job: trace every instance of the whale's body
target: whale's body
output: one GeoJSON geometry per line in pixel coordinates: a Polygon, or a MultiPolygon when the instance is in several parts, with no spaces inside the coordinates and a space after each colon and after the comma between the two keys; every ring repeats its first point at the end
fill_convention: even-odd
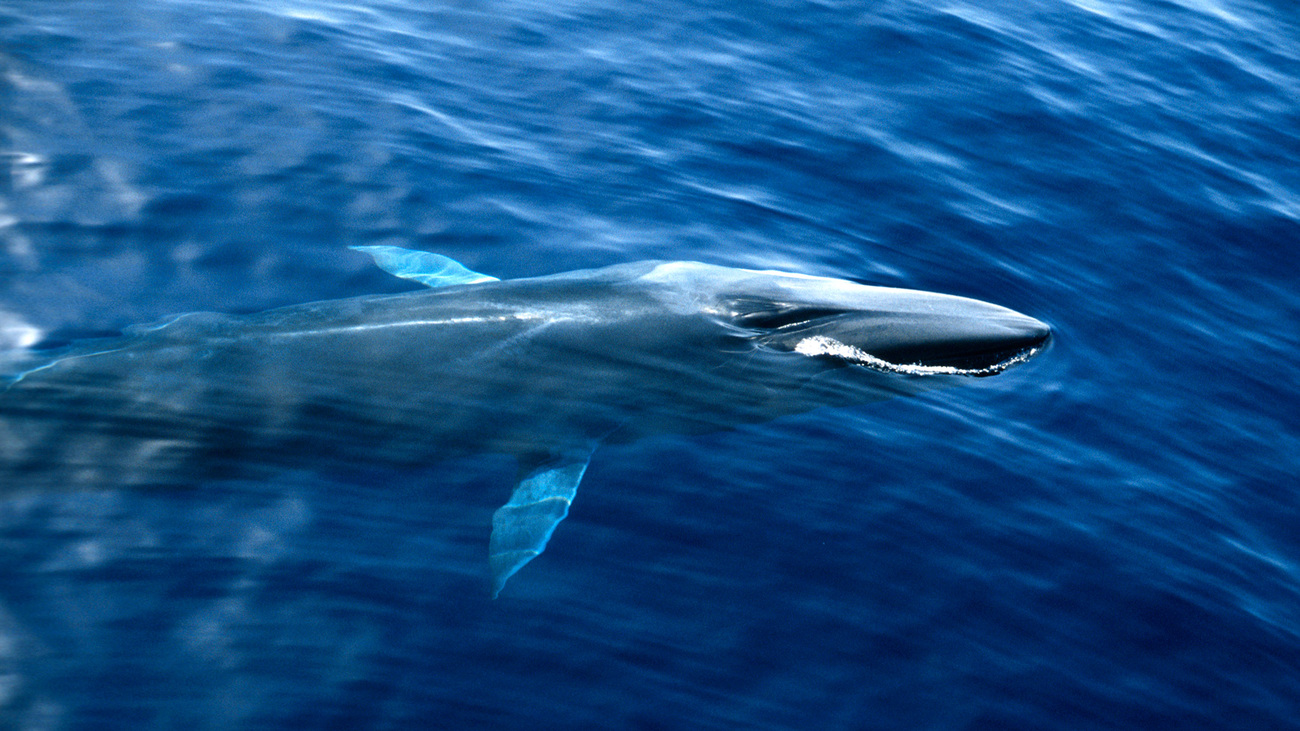
{"type": "Polygon", "coordinates": [[[966,375],[992,375],[1032,354],[1049,338],[1046,325],[1015,312],[975,300],[815,277],[734,269],[689,262],[642,262],[505,282],[464,270],[441,256],[368,246],[382,267],[432,287],[421,292],[309,303],[247,316],[191,314],[46,356],[28,354],[0,384],[0,488],[8,490],[187,486],[215,478],[290,467],[344,463],[423,464],[482,451],[517,455],[522,475],[510,501],[494,517],[491,552],[495,589],[543,548],[571,502],[592,450],[600,443],[632,441],[650,435],[703,433],[828,406],[876,400],[952,383],[966,375]]]}

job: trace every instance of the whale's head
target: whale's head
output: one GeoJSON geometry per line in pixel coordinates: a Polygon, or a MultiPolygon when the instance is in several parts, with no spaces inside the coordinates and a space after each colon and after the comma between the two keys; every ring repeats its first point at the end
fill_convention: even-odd
{"type": "Polygon", "coordinates": [[[661,263],[643,277],[667,285],[680,306],[700,306],[735,333],[764,349],[807,356],[832,365],[852,365],[883,372],[920,376],[938,375],[991,376],[1029,359],[1045,347],[1052,333],[1045,323],[1007,308],[964,297],[915,290],[864,285],[844,280],[772,271],[734,269],[690,262],[661,263]]]}
{"type": "MultiPolygon", "coordinates": [[[[666,341],[683,334],[667,324],[676,316],[679,324],[703,315],[726,330],[730,339],[741,339],[770,352],[793,353],[834,364],[855,365],[882,372],[906,375],[994,375],[1030,358],[1051,339],[1047,324],[1004,307],[972,299],[923,291],[865,285],[845,280],[776,271],[747,270],[686,261],[646,261],[521,280],[504,290],[519,297],[513,320],[549,324],[564,320],[581,323],[583,332],[597,334],[576,350],[614,350],[622,361],[654,344],[656,332],[666,341]],[[626,286],[649,293],[648,310],[628,305],[626,286]],[[644,347],[612,347],[623,338],[589,326],[601,322],[644,347]],[[640,327],[626,322],[646,316],[640,327]]],[[[436,289],[470,284],[467,296],[472,301],[481,294],[475,285],[496,286],[497,278],[470,271],[451,259],[435,254],[386,246],[358,246],[387,271],[436,289]]],[[[482,323],[500,317],[478,313],[462,316],[456,321],[482,323]]],[[[444,318],[423,321],[436,327],[446,323],[444,318]]]]}

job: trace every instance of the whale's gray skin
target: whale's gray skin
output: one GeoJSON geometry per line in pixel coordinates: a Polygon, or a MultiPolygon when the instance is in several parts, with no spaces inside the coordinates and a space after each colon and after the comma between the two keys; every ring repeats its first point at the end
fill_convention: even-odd
{"type": "Polygon", "coordinates": [[[594,447],[664,433],[699,434],[818,408],[876,400],[956,383],[965,376],[993,375],[1037,352],[1050,336],[1046,324],[1010,310],[971,299],[784,273],[752,271],[690,262],[641,262],[506,282],[472,272],[441,256],[387,247],[362,247],[389,271],[433,287],[420,292],[309,303],[247,316],[192,314],[43,357],[29,352],[0,386],[0,484],[5,490],[185,486],[223,476],[254,476],[273,469],[346,463],[421,464],[472,453],[509,453],[520,459],[520,480],[510,500],[494,517],[490,551],[495,595],[513,573],[541,551],[570,504],[594,447]]]}

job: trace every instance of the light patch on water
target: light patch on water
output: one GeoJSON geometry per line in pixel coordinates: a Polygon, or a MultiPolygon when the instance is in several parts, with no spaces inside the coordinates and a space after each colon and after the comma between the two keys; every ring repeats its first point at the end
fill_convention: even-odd
{"type": "Polygon", "coordinates": [[[31,347],[41,340],[43,333],[40,329],[28,323],[16,315],[0,309],[0,352],[7,350],[21,350],[31,347]]]}
{"type": "Polygon", "coordinates": [[[825,336],[818,335],[803,339],[795,347],[795,352],[809,356],[828,355],[850,361],[876,370],[907,375],[925,376],[942,375],[982,376],[997,374],[1015,365],[1025,362],[1037,354],[1038,349],[1028,349],[1004,361],[984,368],[966,369],[949,366],[930,366],[919,364],[894,364],[872,355],[860,349],[825,336]]]}
{"type": "Polygon", "coordinates": [[[112,199],[121,205],[122,213],[129,218],[137,216],[147,200],[146,196],[128,180],[121,164],[112,160],[101,158],[95,161],[95,168],[101,179],[109,190],[112,199]]]}
{"type": "Polygon", "coordinates": [[[35,269],[37,265],[35,251],[29,239],[20,232],[16,226],[19,222],[19,218],[9,212],[5,200],[0,199],[0,247],[16,261],[22,268],[35,269]]]}
{"type": "Polygon", "coordinates": [[[461,118],[439,110],[417,99],[414,95],[405,93],[387,94],[387,101],[430,117],[452,132],[465,142],[500,152],[513,159],[525,161],[551,171],[561,170],[542,148],[521,138],[519,131],[497,124],[495,129],[488,129],[491,125],[482,121],[471,123],[461,118]]]}
{"type": "Polygon", "coordinates": [[[46,156],[35,153],[16,151],[5,154],[9,159],[10,176],[14,186],[21,189],[39,186],[45,181],[49,168],[49,161],[46,156]]]}
{"type": "Polygon", "coordinates": [[[1221,3],[1216,0],[1175,0],[1175,3],[1191,10],[1196,11],[1230,24],[1238,27],[1251,28],[1251,24],[1245,21],[1242,17],[1231,12],[1221,3]]]}
{"type": "Polygon", "coordinates": [[[1166,38],[1167,34],[1163,29],[1138,17],[1136,12],[1132,8],[1116,3],[1103,0],[1067,0],[1070,4],[1082,10],[1102,17],[1122,27],[1159,38],[1166,38]]]}

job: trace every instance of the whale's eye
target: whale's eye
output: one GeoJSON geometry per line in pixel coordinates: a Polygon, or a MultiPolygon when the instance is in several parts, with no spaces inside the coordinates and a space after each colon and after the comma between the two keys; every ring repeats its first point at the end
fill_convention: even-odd
{"type": "Polygon", "coordinates": [[[800,305],[758,300],[734,300],[729,303],[733,317],[738,324],[745,327],[764,329],[778,329],[807,323],[811,321],[841,315],[849,311],[842,309],[800,305]]]}

